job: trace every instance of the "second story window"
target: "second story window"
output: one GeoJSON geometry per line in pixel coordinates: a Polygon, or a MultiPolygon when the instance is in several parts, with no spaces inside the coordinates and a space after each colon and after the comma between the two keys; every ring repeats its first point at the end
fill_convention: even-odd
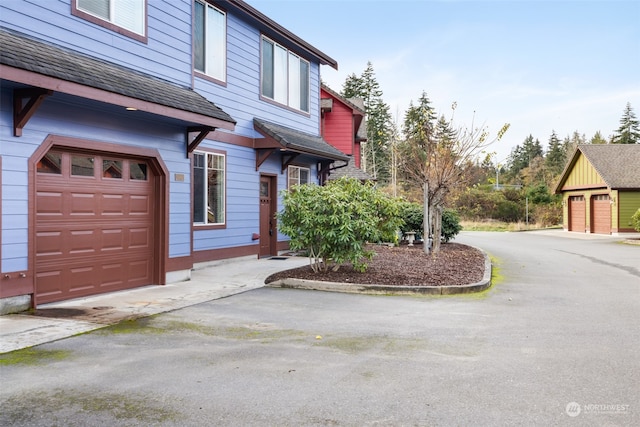
{"type": "Polygon", "coordinates": [[[262,96],[300,111],[309,112],[309,63],[284,47],[268,39],[263,37],[262,42],[261,65],[261,92],[262,96]]]}
{"type": "Polygon", "coordinates": [[[116,27],[141,36],[145,36],[145,26],[146,0],[73,0],[75,3],[75,12],[89,20],[93,17],[105,22],[106,26],[110,24],[116,27]]]}
{"type": "Polygon", "coordinates": [[[199,1],[195,1],[194,53],[194,69],[217,80],[226,81],[226,17],[225,13],[214,7],[206,3],[199,1]]]}

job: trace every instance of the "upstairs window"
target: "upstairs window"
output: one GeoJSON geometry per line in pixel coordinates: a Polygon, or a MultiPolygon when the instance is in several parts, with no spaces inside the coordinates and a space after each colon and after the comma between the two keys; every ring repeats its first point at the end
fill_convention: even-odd
{"type": "Polygon", "coordinates": [[[198,225],[225,225],[225,172],[226,166],[225,155],[216,153],[206,152],[195,152],[193,156],[193,175],[194,197],[193,222],[198,225]]]}
{"type": "Polygon", "coordinates": [[[310,169],[296,166],[288,166],[288,187],[291,188],[296,185],[303,184],[308,184],[310,181],[310,169]]]}
{"type": "Polygon", "coordinates": [[[73,0],[74,8],[74,14],[97,23],[116,30],[121,29],[125,30],[124,34],[130,32],[139,36],[145,36],[146,16],[146,0],[73,0]]]}
{"type": "Polygon", "coordinates": [[[225,81],[226,77],[226,16],[224,12],[206,3],[199,1],[195,1],[194,51],[194,69],[217,80],[225,81]]]}
{"type": "Polygon", "coordinates": [[[261,64],[261,96],[303,112],[309,112],[309,62],[278,44],[268,39],[263,37],[262,41],[261,64]]]}

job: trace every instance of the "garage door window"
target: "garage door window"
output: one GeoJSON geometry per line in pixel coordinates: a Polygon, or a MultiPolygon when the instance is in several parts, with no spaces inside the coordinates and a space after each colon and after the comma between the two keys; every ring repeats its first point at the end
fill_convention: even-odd
{"type": "Polygon", "coordinates": [[[142,163],[130,162],[130,180],[141,180],[145,181],[148,179],[147,170],[147,163],[142,163]]]}
{"type": "Polygon", "coordinates": [[[116,160],[103,160],[103,177],[106,178],[118,179],[122,179],[122,172],[123,162],[116,160]]]}
{"type": "Polygon", "coordinates": [[[37,164],[37,172],[40,173],[54,174],[58,174],[58,175],[62,173],[62,154],[57,152],[48,152],[37,164]]]}
{"type": "Polygon", "coordinates": [[[95,159],[93,157],[83,156],[78,156],[74,155],[71,159],[71,175],[76,176],[83,176],[94,177],[94,163],[95,159]]]}

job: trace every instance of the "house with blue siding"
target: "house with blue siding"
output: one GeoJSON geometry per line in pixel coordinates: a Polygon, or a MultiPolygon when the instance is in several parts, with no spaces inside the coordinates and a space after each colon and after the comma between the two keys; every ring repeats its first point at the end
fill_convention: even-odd
{"type": "Polygon", "coordinates": [[[274,215],[280,208],[280,192],[297,183],[323,184],[336,166],[344,165],[350,158],[321,138],[320,66],[338,67],[336,61],[243,1],[187,0],[52,0],[44,2],[0,1],[0,201],[0,313],[15,312],[49,302],[148,285],[184,281],[196,265],[234,257],[269,257],[288,247],[287,237],[278,233],[274,215]]]}

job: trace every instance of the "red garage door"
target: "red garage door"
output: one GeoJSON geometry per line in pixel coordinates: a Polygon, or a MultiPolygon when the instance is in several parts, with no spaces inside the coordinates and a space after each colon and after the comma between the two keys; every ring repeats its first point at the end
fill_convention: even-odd
{"type": "Polygon", "coordinates": [[[569,196],[569,231],[585,232],[586,225],[586,221],[585,208],[586,208],[584,196],[569,196]]]}
{"type": "Polygon", "coordinates": [[[146,161],[93,154],[53,151],[46,154],[37,164],[36,193],[36,299],[38,304],[151,284],[153,280],[154,250],[154,178],[146,161]]]}
{"type": "Polygon", "coordinates": [[[596,195],[591,198],[592,207],[591,228],[591,233],[604,234],[611,234],[611,205],[609,195],[596,195]]]}

